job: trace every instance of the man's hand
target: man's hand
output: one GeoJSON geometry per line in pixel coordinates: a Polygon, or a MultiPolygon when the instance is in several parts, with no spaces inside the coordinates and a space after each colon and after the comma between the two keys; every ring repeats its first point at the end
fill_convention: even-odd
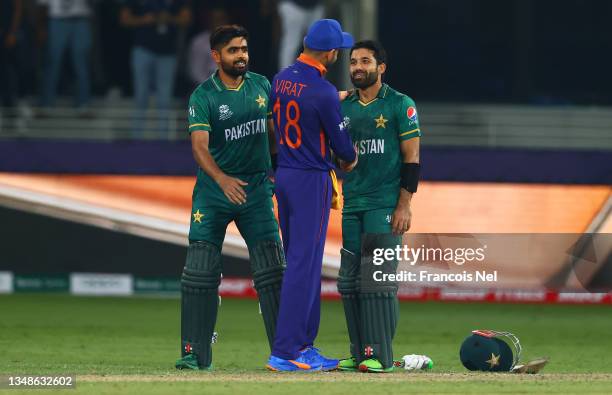
{"type": "Polygon", "coordinates": [[[157,23],[157,16],[153,13],[149,12],[141,16],[134,15],[128,7],[123,7],[120,11],[119,18],[120,24],[124,26],[129,28],[145,26],[152,25],[157,23]]]}
{"type": "Polygon", "coordinates": [[[223,191],[228,200],[233,203],[239,205],[246,203],[246,193],[242,187],[249,184],[237,178],[231,177],[224,174],[218,181],[219,186],[223,191]]]}
{"type": "Polygon", "coordinates": [[[48,34],[46,28],[40,28],[37,30],[36,37],[36,43],[40,48],[44,47],[48,37],[48,34]]]}
{"type": "Polygon", "coordinates": [[[342,160],[338,158],[338,164],[341,170],[345,172],[349,172],[353,170],[357,164],[358,162],[358,152],[356,148],[355,150],[356,154],[355,159],[353,162],[349,163],[342,160]]]}
{"type": "Polygon", "coordinates": [[[166,11],[161,11],[157,16],[157,23],[162,24],[167,24],[171,21],[172,15],[166,11]]]}
{"type": "Polygon", "coordinates": [[[242,187],[249,184],[237,178],[231,177],[224,173],[218,166],[208,149],[209,139],[209,131],[195,131],[191,133],[192,151],[195,159],[199,166],[219,185],[227,199],[234,204],[240,205],[246,202],[246,193],[242,187]]]}
{"type": "Polygon", "coordinates": [[[346,98],[347,97],[351,95],[354,91],[355,90],[350,90],[346,91],[338,91],[339,99],[341,101],[345,100],[346,98]]]}
{"type": "Polygon", "coordinates": [[[141,17],[140,21],[142,25],[152,25],[157,23],[157,18],[155,14],[150,12],[141,17]]]}
{"type": "Polygon", "coordinates": [[[10,33],[6,35],[4,43],[4,47],[8,49],[12,48],[16,45],[17,41],[17,37],[14,33],[10,33]]]}
{"type": "MultiPolygon", "coordinates": [[[[398,235],[402,235],[407,232],[410,228],[411,224],[411,216],[410,199],[404,196],[400,196],[400,198],[392,216],[392,230],[393,234],[398,235]]],[[[399,195],[409,194],[409,192],[402,190],[399,195]]]]}

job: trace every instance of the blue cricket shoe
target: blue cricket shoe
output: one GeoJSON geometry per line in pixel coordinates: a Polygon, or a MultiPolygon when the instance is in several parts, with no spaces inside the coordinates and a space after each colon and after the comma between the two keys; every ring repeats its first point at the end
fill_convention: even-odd
{"type": "Polygon", "coordinates": [[[307,356],[308,359],[312,361],[317,361],[321,366],[321,371],[329,371],[337,369],[339,364],[339,359],[333,359],[327,358],[320,354],[320,351],[317,347],[310,346],[302,351],[302,354],[307,356]]]}
{"type": "Polygon", "coordinates": [[[294,360],[288,360],[273,356],[270,356],[266,367],[268,370],[275,371],[289,372],[298,371],[310,372],[311,371],[319,371],[323,368],[321,362],[316,359],[310,358],[310,356],[303,351],[299,354],[299,357],[294,360]]]}

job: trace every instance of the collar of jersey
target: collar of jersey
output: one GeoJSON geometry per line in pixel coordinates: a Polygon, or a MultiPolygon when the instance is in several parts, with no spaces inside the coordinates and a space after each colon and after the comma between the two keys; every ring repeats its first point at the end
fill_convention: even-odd
{"type": "Polygon", "coordinates": [[[213,74],[212,79],[213,83],[216,89],[219,91],[227,90],[232,91],[236,91],[240,90],[244,83],[246,79],[247,79],[251,78],[249,72],[247,72],[243,75],[243,79],[239,86],[235,88],[227,88],[218,75],[218,70],[213,74]]]}
{"type": "Polygon", "coordinates": [[[377,94],[376,98],[367,103],[365,103],[361,102],[359,97],[358,90],[357,88],[353,93],[353,94],[346,98],[346,100],[353,101],[359,101],[362,105],[366,105],[366,106],[380,98],[380,99],[384,99],[386,96],[388,89],[389,88],[387,84],[383,83],[377,94]]]}
{"type": "Polygon", "coordinates": [[[327,70],[325,66],[317,60],[310,56],[304,53],[301,53],[297,59],[297,61],[298,61],[314,68],[318,71],[322,77],[326,74],[327,70]]]}

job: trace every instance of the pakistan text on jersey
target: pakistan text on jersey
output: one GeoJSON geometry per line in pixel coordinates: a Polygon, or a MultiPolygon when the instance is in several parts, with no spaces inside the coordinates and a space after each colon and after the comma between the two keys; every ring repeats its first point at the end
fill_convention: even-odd
{"type": "Polygon", "coordinates": [[[368,139],[366,140],[361,140],[354,143],[355,147],[360,155],[367,154],[384,154],[385,143],[384,139],[368,139]]]}
{"type": "Polygon", "coordinates": [[[264,118],[254,120],[229,128],[225,129],[225,135],[226,141],[237,140],[250,135],[265,133],[267,132],[266,125],[266,119],[264,118]]]}

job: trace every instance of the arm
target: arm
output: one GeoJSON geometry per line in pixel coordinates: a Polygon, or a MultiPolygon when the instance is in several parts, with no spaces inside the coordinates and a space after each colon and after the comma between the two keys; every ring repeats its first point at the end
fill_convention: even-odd
{"type": "Polygon", "coordinates": [[[191,23],[192,15],[190,10],[188,6],[183,6],[176,15],[174,15],[166,11],[160,12],[158,16],[158,22],[163,24],[164,23],[173,24],[179,27],[187,27],[191,23]]]}
{"type": "Polygon", "coordinates": [[[13,0],[14,14],[9,28],[6,35],[4,44],[6,48],[10,48],[16,45],[17,41],[17,37],[16,34],[18,30],[21,23],[22,15],[22,0],[13,0]]]}
{"type": "MultiPolygon", "coordinates": [[[[400,193],[396,207],[393,214],[392,223],[392,230],[395,235],[400,235],[408,231],[411,225],[411,210],[410,206],[413,193],[402,187],[400,193]]],[[[420,138],[416,137],[401,142],[400,147],[402,158],[402,163],[406,164],[410,163],[417,164],[419,163],[419,154],[420,138]]]]}
{"type": "Polygon", "coordinates": [[[153,13],[148,13],[141,16],[137,16],[133,14],[129,7],[121,7],[120,16],[120,24],[125,27],[140,27],[150,25],[156,24],[156,19],[153,13]]]}
{"type": "Polygon", "coordinates": [[[353,146],[350,136],[345,128],[341,114],[340,103],[336,89],[331,89],[323,95],[318,106],[318,113],[324,130],[330,141],[331,148],[341,161],[346,162],[344,166],[347,170],[342,170],[349,171],[357,164],[357,154],[353,146]]]}
{"type": "Polygon", "coordinates": [[[39,2],[36,11],[36,27],[37,43],[39,47],[43,47],[47,39],[47,23],[48,11],[46,3],[39,2]]]}
{"type": "Polygon", "coordinates": [[[269,144],[270,152],[271,155],[275,155],[279,152],[278,151],[276,144],[276,140],[274,128],[274,123],[272,119],[271,118],[267,120],[268,128],[268,140],[269,144]]]}
{"type": "Polygon", "coordinates": [[[268,140],[271,158],[271,163],[273,172],[275,173],[277,169],[278,165],[278,148],[276,144],[276,139],[274,129],[274,123],[271,117],[268,121],[268,140]]]}
{"type": "Polygon", "coordinates": [[[220,169],[209,151],[209,133],[205,131],[197,131],[191,133],[192,150],[194,158],[200,167],[220,186],[228,200],[235,204],[242,204],[246,202],[246,194],[243,188],[247,183],[237,178],[231,177],[227,175],[220,169]]]}
{"type": "Polygon", "coordinates": [[[179,13],[175,16],[171,16],[170,21],[171,23],[175,24],[180,27],[186,27],[190,25],[191,24],[192,16],[190,9],[186,6],[185,6],[180,9],[179,13]]]}
{"type": "Polygon", "coordinates": [[[246,194],[242,187],[248,184],[239,179],[226,175],[219,167],[212,156],[209,149],[211,127],[207,99],[196,91],[191,96],[189,102],[188,117],[192,146],[192,150],[194,158],[202,170],[212,178],[219,186],[229,201],[235,204],[242,204],[246,202],[246,194]]]}
{"type": "Polygon", "coordinates": [[[278,148],[276,142],[275,128],[273,118],[274,107],[273,104],[274,98],[272,94],[271,86],[270,82],[266,78],[264,84],[264,89],[266,90],[268,99],[267,106],[267,114],[268,140],[271,158],[272,169],[275,173],[277,168],[278,148]]]}

